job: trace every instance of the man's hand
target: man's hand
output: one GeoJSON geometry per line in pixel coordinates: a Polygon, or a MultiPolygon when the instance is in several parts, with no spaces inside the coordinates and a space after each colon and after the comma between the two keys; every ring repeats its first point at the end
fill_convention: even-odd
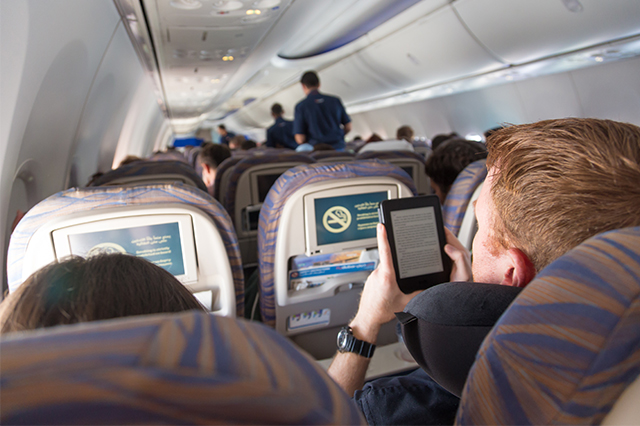
{"type": "Polygon", "coordinates": [[[300,145],[306,142],[306,135],[302,134],[295,134],[294,137],[295,140],[298,145],[300,145]]]}
{"type": "Polygon", "coordinates": [[[471,257],[470,253],[453,234],[450,230],[445,227],[446,239],[447,243],[444,248],[447,254],[453,262],[450,280],[452,282],[470,282],[474,279],[472,278],[471,257]]]}
{"type": "Polygon", "coordinates": [[[358,337],[371,343],[375,343],[375,339],[381,326],[395,318],[394,313],[402,311],[408,302],[420,292],[420,290],[410,294],[404,294],[399,288],[396,281],[391,252],[384,225],[377,224],[377,239],[379,254],[379,262],[378,266],[367,279],[361,297],[358,311],[351,324],[355,334],[357,329],[362,337],[358,337]]]}

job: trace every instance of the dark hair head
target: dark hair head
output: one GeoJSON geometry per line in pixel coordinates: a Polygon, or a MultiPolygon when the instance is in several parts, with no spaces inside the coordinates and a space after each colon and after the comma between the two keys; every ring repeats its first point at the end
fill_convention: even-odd
{"type": "Polygon", "coordinates": [[[383,141],[382,137],[380,137],[377,133],[373,133],[366,141],[366,143],[374,142],[383,141]]]}
{"type": "Polygon", "coordinates": [[[412,142],[414,134],[414,133],[413,129],[409,126],[408,125],[404,125],[397,129],[396,139],[401,140],[405,140],[409,142],[412,142]]]}
{"type": "Polygon", "coordinates": [[[484,145],[476,142],[458,138],[454,138],[446,141],[434,150],[427,160],[425,166],[425,172],[435,184],[437,184],[441,191],[444,199],[450,190],[452,185],[460,172],[468,165],[473,162],[487,157],[487,152],[484,145]]]}
{"type": "Polygon", "coordinates": [[[218,124],[218,128],[226,131],[226,126],[224,124],[220,124],[219,126],[218,124]]]}
{"type": "Polygon", "coordinates": [[[216,169],[223,161],[231,156],[231,152],[228,146],[220,144],[206,143],[199,154],[199,159],[200,163],[203,163],[214,169],[216,169]]]}
{"type": "Polygon", "coordinates": [[[455,138],[459,138],[459,135],[455,132],[453,132],[449,134],[439,134],[435,136],[432,140],[431,145],[432,150],[434,151],[443,143],[450,139],[455,138]]]}
{"type": "Polygon", "coordinates": [[[257,143],[255,141],[251,140],[244,140],[241,144],[240,146],[241,150],[249,150],[257,147],[257,143]]]}
{"type": "Polygon", "coordinates": [[[8,296],[0,305],[0,333],[35,329],[59,325],[110,319],[129,316],[187,311],[192,309],[205,310],[202,306],[186,287],[177,280],[172,274],[144,259],[126,254],[102,254],[87,258],[73,257],[60,262],[51,263],[32,274],[19,288],[8,296]]]}
{"type": "Polygon", "coordinates": [[[283,108],[280,103],[276,103],[272,105],[271,109],[271,113],[275,116],[281,116],[283,113],[283,108]]]}
{"type": "Polygon", "coordinates": [[[319,77],[315,71],[306,71],[302,76],[300,81],[305,87],[310,88],[310,89],[319,87],[320,83],[319,77]]]}
{"type": "Polygon", "coordinates": [[[136,156],[132,155],[128,155],[120,162],[119,167],[139,161],[143,160],[142,159],[136,156]]]}

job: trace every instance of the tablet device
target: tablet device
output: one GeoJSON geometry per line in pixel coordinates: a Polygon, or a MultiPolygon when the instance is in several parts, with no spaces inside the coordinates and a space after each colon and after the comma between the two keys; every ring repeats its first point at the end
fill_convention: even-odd
{"type": "Polygon", "coordinates": [[[406,294],[431,287],[437,284],[450,281],[451,261],[444,249],[446,241],[440,204],[437,196],[419,196],[419,197],[385,200],[380,203],[379,212],[380,221],[385,225],[391,250],[397,283],[402,292],[406,294]]]}

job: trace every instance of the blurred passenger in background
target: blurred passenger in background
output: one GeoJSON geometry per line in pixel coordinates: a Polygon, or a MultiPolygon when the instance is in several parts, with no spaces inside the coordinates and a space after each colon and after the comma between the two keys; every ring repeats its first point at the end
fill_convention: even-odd
{"type": "Polygon", "coordinates": [[[284,111],[280,103],[274,103],[271,108],[271,116],[275,119],[275,123],[271,127],[267,129],[266,136],[267,134],[266,146],[272,148],[286,148],[294,150],[296,149],[298,145],[294,139],[293,128],[293,122],[283,119],[284,111]]]}

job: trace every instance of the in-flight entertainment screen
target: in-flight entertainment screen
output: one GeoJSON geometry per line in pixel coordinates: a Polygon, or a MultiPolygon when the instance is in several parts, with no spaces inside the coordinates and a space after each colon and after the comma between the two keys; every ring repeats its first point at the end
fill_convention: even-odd
{"type": "Polygon", "coordinates": [[[317,246],[376,237],[376,227],[379,221],[378,208],[380,201],[388,199],[388,191],[376,192],[314,199],[317,246]]]}
{"type": "Polygon", "coordinates": [[[176,276],[185,274],[185,267],[180,234],[180,227],[178,222],[167,223],[118,229],[68,235],[69,243],[72,254],[85,257],[101,253],[126,253],[144,258],[166,270],[176,276]]]}

